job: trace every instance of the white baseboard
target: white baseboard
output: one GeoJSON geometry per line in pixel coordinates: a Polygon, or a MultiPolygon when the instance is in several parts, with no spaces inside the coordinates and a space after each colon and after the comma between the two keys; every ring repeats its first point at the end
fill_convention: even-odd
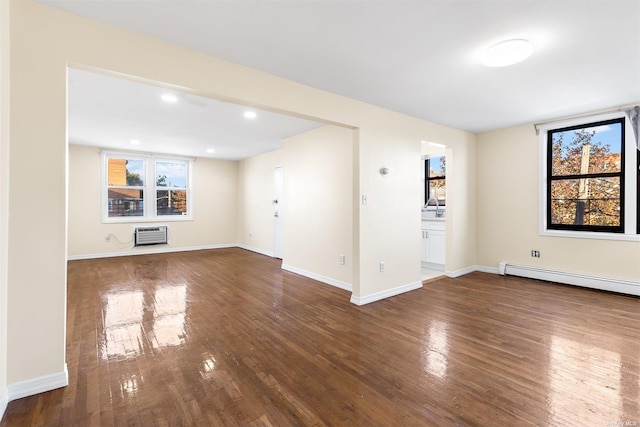
{"type": "Polygon", "coordinates": [[[500,274],[499,270],[500,269],[491,267],[483,266],[474,266],[474,271],[476,271],[493,274],[500,274]]]}
{"type": "Polygon", "coordinates": [[[177,252],[203,250],[238,247],[238,244],[233,243],[231,244],[225,244],[209,245],[185,247],[157,246],[142,247],[120,252],[116,252],[92,254],[70,255],[66,258],[70,261],[76,260],[103,258],[138,255],[142,255],[177,252]]]}
{"type": "Polygon", "coordinates": [[[60,388],[68,386],[68,374],[66,362],[63,371],[11,384],[8,387],[8,401],[10,401],[60,388]]]}
{"type": "Polygon", "coordinates": [[[9,400],[8,389],[9,388],[5,387],[0,394],[0,421],[1,421],[8,405],[9,400]]]}
{"type": "Polygon", "coordinates": [[[352,285],[348,283],[337,280],[308,271],[282,263],[281,269],[298,274],[332,286],[352,292],[352,285]]]}
{"type": "Polygon", "coordinates": [[[471,273],[479,270],[478,266],[471,266],[462,269],[451,271],[445,271],[445,273],[448,277],[453,278],[459,277],[463,275],[471,273]]]}
{"type": "Polygon", "coordinates": [[[239,243],[235,245],[234,246],[247,250],[271,257],[274,257],[275,254],[273,252],[267,251],[254,247],[239,243]]]}
{"type": "Polygon", "coordinates": [[[354,304],[359,306],[367,304],[384,299],[414,290],[419,289],[423,287],[422,282],[415,282],[409,284],[372,294],[366,296],[360,297],[352,295],[350,302],[354,304]]]}
{"type": "Polygon", "coordinates": [[[522,277],[558,283],[590,288],[632,295],[640,296],[640,282],[630,281],[589,275],[580,273],[575,273],[545,269],[537,267],[502,263],[499,268],[495,268],[483,266],[477,266],[477,271],[499,274],[503,271],[507,275],[522,277]]]}

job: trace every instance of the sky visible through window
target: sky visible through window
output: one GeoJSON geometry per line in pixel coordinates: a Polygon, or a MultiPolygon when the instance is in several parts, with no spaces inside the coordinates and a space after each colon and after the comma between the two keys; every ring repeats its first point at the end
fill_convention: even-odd
{"type": "Polygon", "coordinates": [[[431,177],[445,177],[444,165],[445,166],[444,156],[439,157],[433,157],[429,159],[429,166],[430,170],[429,172],[431,177]]]}
{"type": "MultiPolygon", "coordinates": [[[[596,132],[592,139],[592,143],[600,143],[601,146],[609,146],[609,154],[619,154],[622,152],[621,141],[621,123],[612,123],[612,124],[583,128],[585,132],[589,133],[596,132]]],[[[568,131],[554,133],[554,140],[556,140],[562,136],[564,143],[562,148],[566,149],[565,145],[576,137],[576,130],[566,130],[568,131]]]]}
{"type": "Polygon", "coordinates": [[[127,174],[130,175],[138,175],[143,181],[144,179],[144,161],[142,160],[134,160],[128,159],[127,161],[126,159],[126,164],[127,174]]]}
{"type": "Polygon", "coordinates": [[[171,162],[156,162],[156,177],[158,180],[162,177],[166,177],[166,184],[164,186],[175,188],[185,188],[187,185],[187,163],[171,162]]]}

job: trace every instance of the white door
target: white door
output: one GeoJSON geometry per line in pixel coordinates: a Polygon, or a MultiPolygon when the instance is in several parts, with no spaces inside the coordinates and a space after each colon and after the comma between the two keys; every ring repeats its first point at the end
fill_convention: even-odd
{"type": "Polygon", "coordinates": [[[274,228],[274,257],[277,258],[282,259],[283,255],[283,239],[282,214],[283,176],[283,166],[275,167],[274,180],[274,195],[273,202],[274,228]]]}

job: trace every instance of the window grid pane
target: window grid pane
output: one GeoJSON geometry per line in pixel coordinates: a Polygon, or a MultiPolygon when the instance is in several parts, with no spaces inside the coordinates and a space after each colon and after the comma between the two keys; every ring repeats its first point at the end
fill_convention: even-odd
{"type": "Polygon", "coordinates": [[[620,178],[594,178],[563,180],[553,181],[551,186],[552,200],[551,209],[553,224],[566,224],[597,226],[620,226],[621,222],[620,191],[620,178]],[[583,196],[589,194],[588,198],[583,196]]]}
{"type": "Polygon", "coordinates": [[[170,190],[157,190],[156,195],[156,212],[158,216],[177,215],[187,215],[187,190],[182,189],[170,190]]]}
{"type": "Polygon", "coordinates": [[[144,187],[144,160],[119,158],[108,158],[107,173],[107,185],[111,186],[126,187],[144,187]]]}
{"type": "Polygon", "coordinates": [[[121,188],[116,188],[110,187],[108,190],[108,217],[119,217],[144,216],[144,190],[121,188]]]}

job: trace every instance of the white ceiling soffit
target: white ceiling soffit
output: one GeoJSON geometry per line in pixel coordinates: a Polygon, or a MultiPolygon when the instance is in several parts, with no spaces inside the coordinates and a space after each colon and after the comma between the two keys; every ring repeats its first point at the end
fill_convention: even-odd
{"type": "Polygon", "coordinates": [[[636,102],[640,97],[640,0],[522,0],[500,1],[469,0],[445,1],[153,1],[40,0],[44,3],[81,15],[190,48],[308,85],[434,122],[474,132],[481,132],[636,102]],[[491,68],[481,65],[480,56],[482,50],[504,39],[529,39],[533,44],[534,54],[524,62],[509,67],[491,68]]]}
{"type": "Polygon", "coordinates": [[[239,160],[280,148],[283,139],[320,127],[320,123],[242,106],[168,89],[162,87],[75,69],[69,69],[68,118],[69,143],[110,149],[165,153],[195,157],[209,157],[231,160],[239,160]],[[170,103],[161,100],[164,94],[171,94],[177,97],[176,102],[170,103]],[[246,111],[256,112],[256,118],[248,119],[243,116],[246,111]]]}

